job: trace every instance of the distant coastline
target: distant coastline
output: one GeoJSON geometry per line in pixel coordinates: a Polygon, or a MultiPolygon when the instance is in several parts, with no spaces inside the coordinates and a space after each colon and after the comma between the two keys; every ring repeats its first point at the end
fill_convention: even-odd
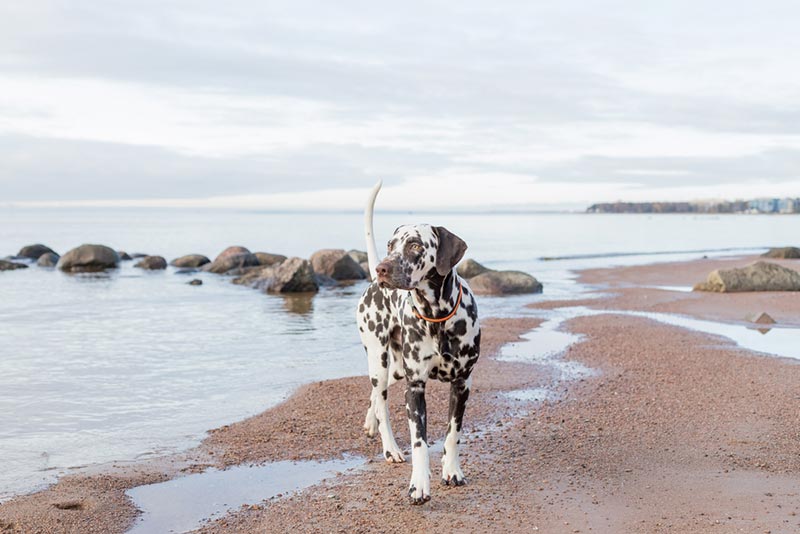
{"type": "Polygon", "coordinates": [[[691,213],[714,214],[795,214],[800,213],[800,198],[759,198],[761,199],[726,201],[663,202],[626,202],[600,203],[592,205],[586,209],[586,213],[691,213]]]}

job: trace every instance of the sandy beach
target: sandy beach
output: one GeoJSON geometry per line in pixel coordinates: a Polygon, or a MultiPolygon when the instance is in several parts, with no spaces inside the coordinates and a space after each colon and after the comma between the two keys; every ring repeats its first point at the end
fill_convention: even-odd
{"type": "MultiPolygon", "coordinates": [[[[124,492],[129,488],[215,467],[284,460],[340,458],[344,453],[368,458],[365,468],[336,477],[302,492],[247,507],[206,525],[201,532],[540,532],[661,533],[798,532],[800,520],[800,362],[741,350],[733,341],[633,316],[601,314],[569,320],[563,327],[583,337],[560,357],[596,370],[594,376],[560,382],[551,367],[501,361],[495,358],[501,347],[540,325],[541,318],[484,319],[483,355],[474,373],[474,388],[467,411],[462,459],[469,484],[463,487],[434,486],[432,502],[420,507],[409,507],[405,493],[411,465],[388,465],[380,459],[380,441],[364,437],[361,429],[370,383],[362,376],[305,385],[285,402],[252,418],[214,430],[199,447],[180,455],[134,465],[106,466],[66,478],[47,490],[0,504],[0,533],[123,533],[136,521],[137,511],[124,492]],[[547,386],[558,394],[541,404],[512,401],[505,393],[547,386]]],[[[583,271],[579,279],[601,297],[579,301],[545,302],[535,307],[550,309],[581,305],[597,310],[633,310],[666,312],[744,324],[753,313],[768,312],[780,326],[800,326],[800,300],[795,293],[704,294],[662,289],[691,285],[719,266],[744,266],[755,258],[737,258],[583,271]]],[[[428,389],[430,439],[440,440],[446,428],[446,388],[435,382],[428,389]]],[[[401,447],[409,447],[400,383],[388,392],[394,427],[401,447]]],[[[433,453],[432,478],[437,481],[439,455],[433,453]]],[[[797,269],[798,262],[782,261],[783,265],[797,269]]]]}

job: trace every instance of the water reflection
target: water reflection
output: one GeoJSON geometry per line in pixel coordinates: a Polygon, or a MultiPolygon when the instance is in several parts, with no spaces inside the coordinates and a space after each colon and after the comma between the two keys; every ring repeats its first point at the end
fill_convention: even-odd
{"type": "Polygon", "coordinates": [[[305,294],[293,295],[288,295],[282,296],[285,310],[291,313],[302,315],[307,315],[312,313],[314,309],[314,301],[315,293],[303,293],[305,294]]]}
{"type": "Polygon", "coordinates": [[[747,327],[748,329],[755,330],[759,332],[763,335],[767,334],[768,333],[772,330],[772,328],[762,327],[747,327]]]}

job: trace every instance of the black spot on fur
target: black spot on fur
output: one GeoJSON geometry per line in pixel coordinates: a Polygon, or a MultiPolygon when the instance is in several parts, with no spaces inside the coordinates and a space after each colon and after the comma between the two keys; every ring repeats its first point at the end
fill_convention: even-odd
{"type": "Polygon", "coordinates": [[[453,324],[451,332],[452,332],[452,335],[459,336],[464,336],[467,330],[466,323],[466,319],[460,319],[453,324]]]}

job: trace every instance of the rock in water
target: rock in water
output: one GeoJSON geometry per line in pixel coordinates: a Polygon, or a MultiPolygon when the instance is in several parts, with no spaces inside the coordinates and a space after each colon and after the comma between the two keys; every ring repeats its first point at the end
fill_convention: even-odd
{"type": "Polygon", "coordinates": [[[779,291],[800,291],[800,273],[791,269],[775,264],[766,262],[757,262],[743,268],[721,269],[712,271],[708,276],[706,281],[694,285],[694,291],[725,292],[779,291]]]}
{"type": "Polygon", "coordinates": [[[356,263],[360,264],[364,263],[368,263],[368,256],[367,252],[354,249],[347,252],[347,253],[356,263]]]}
{"type": "Polygon", "coordinates": [[[269,266],[276,265],[281,263],[287,259],[287,257],[283,255],[270,253],[260,252],[253,253],[259,261],[259,264],[263,266],[269,266]]]}
{"type": "Polygon", "coordinates": [[[119,257],[116,251],[104,245],[89,244],[85,244],[69,251],[61,257],[57,265],[59,269],[69,272],[98,272],[106,269],[117,268],[119,264],[119,257]]]}
{"type": "Polygon", "coordinates": [[[365,279],[367,275],[357,262],[346,252],[342,249],[324,249],[316,252],[310,257],[311,265],[315,273],[337,280],[356,280],[365,279]]]}
{"type": "Polygon", "coordinates": [[[51,253],[55,254],[55,251],[46,246],[42,244],[36,244],[30,245],[24,247],[18,252],[17,256],[31,259],[38,260],[42,255],[47,253],[51,253]]]}
{"type": "Polygon", "coordinates": [[[265,289],[270,292],[283,293],[317,292],[319,288],[311,263],[307,260],[295,257],[286,260],[274,268],[272,280],[265,289]]]}
{"type": "Polygon", "coordinates": [[[216,257],[214,261],[220,260],[227,257],[234,256],[242,254],[250,254],[250,250],[245,247],[241,246],[229,246],[224,250],[216,257]]]}
{"type": "Polygon", "coordinates": [[[370,269],[368,261],[360,263],[360,266],[365,273],[368,280],[372,281],[373,279],[372,272],[371,274],[370,269]]]}
{"type": "Polygon", "coordinates": [[[796,247],[783,247],[781,248],[772,248],[767,252],[761,255],[763,257],[777,259],[800,259],[800,248],[796,247]]]}
{"type": "Polygon", "coordinates": [[[490,272],[491,270],[472,259],[465,259],[457,268],[457,272],[462,278],[469,279],[486,272],[490,272]]]}
{"type": "Polygon", "coordinates": [[[5,260],[0,260],[0,271],[14,270],[19,269],[23,269],[28,268],[28,265],[9,261],[5,260]]]}
{"type": "Polygon", "coordinates": [[[542,291],[542,284],[529,274],[518,271],[490,271],[478,275],[469,279],[469,285],[473,292],[480,295],[506,295],[515,294],[538,293],[542,291]]]}
{"type": "Polygon", "coordinates": [[[763,312],[755,318],[752,322],[759,324],[776,324],[776,322],[767,312],[763,312]]]}
{"type": "Polygon", "coordinates": [[[240,269],[248,267],[254,267],[260,265],[258,258],[245,247],[237,246],[233,246],[226,249],[216,257],[213,262],[203,265],[202,270],[218,274],[223,274],[235,269],[240,269]]]}
{"type": "Polygon", "coordinates": [[[53,252],[50,252],[40,255],[37,261],[37,265],[41,267],[55,267],[60,259],[59,255],[53,252]]]}
{"type": "Polygon", "coordinates": [[[127,252],[123,251],[118,251],[118,255],[119,255],[121,261],[130,261],[133,259],[127,252]]]}
{"type": "Polygon", "coordinates": [[[169,264],[179,268],[197,268],[209,263],[210,263],[210,259],[203,255],[197,254],[190,254],[174,259],[169,264]]]}
{"type": "Polygon", "coordinates": [[[273,293],[292,293],[315,292],[319,290],[318,281],[309,261],[301,258],[293,257],[277,265],[252,270],[232,281],[237,284],[247,285],[273,293]]]}
{"type": "Polygon", "coordinates": [[[134,267],[141,268],[147,270],[162,270],[166,269],[167,265],[165,258],[158,256],[146,256],[134,265],[134,267]]]}
{"type": "Polygon", "coordinates": [[[203,281],[200,279],[194,279],[186,283],[189,285],[196,286],[198,286],[203,284],[203,281]]]}

